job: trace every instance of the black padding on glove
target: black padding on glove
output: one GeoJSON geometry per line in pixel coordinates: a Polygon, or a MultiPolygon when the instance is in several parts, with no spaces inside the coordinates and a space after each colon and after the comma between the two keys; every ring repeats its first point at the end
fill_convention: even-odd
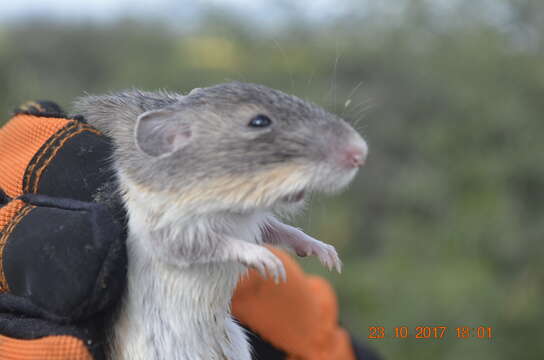
{"type": "Polygon", "coordinates": [[[126,258],[124,226],[115,220],[108,208],[101,204],[84,202],[68,199],[60,199],[42,195],[23,195],[20,199],[37,207],[25,216],[15,228],[10,236],[4,251],[4,272],[9,285],[11,294],[25,298],[44,311],[40,316],[56,321],[68,323],[88,318],[114,304],[121,297],[125,282],[126,258]]]}
{"type": "Polygon", "coordinates": [[[15,115],[20,114],[24,114],[36,116],[45,117],[66,118],[66,115],[60,106],[54,102],[47,100],[38,100],[34,101],[28,101],[15,108],[14,113],[15,115]]]}
{"type": "Polygon", "coordinates": [[[253,353],[253,360],[283,360],[287,359],[287,354],[283,351],[276,348],[268,342],[262,338],[256,333],[249,328],[240,323],[243,327],[248,337],[249,342],[253,353]]]}
{"type": "Polygon", "coordinates": [[[48,336],[61,335],[67,335],[75,337],[83,341],[88,350],[91,352],[95,360],[105,360],[105,346],[106,341],[104,329],[111,316],[109,312],[98,314],[91,319],[73,324],[62,324],[58,322],[42,319],[50,314],[45,315],[43,310],[30,303],[29,300],[10,294],[3,294],[0,297],[0,334],[14,338],[21,339],[36,339],[48,336]]]}
{"type": "MultiPolygon", "coordinates": [[[[26,181],[30,183],[38,182],[35,193],[63,198],[85,201],[96,201],[95,197],[109,185],[115,178],[111,162],[112,144],[108,137],[87,131],[78,134],[60,146],[48,146],[49,150],[42,154],[36,162],[35,167],[39,169],[44,161],[49,161],[43,174],[32,173],[26,181]],[[51,158],[50,152],[55,151],[55,155],[51,158]]],[[[77,126],[71,131],[78,131],[77,126]]],[[[57,141],[63,141],[62,137],[57,141]]]]}

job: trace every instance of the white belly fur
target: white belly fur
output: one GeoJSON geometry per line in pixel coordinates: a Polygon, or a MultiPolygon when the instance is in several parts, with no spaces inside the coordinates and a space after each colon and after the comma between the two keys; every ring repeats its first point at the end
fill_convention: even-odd
{"type": "Polygon", "coordinates": [[[260,242],[259,220],[264,218],[264,214],[224,214],[211,217],[188,218],[178,215],[178,220],[169,225],[177,228],[163,233],[177,237],[173,239],[155,239],[147,231],[150,219],[158,214],[149,209],[162,209],[161,217],[175,217],[174,210],[163,204],[130,201],[127,207],[129,218],[129,234],[127,242],[128,260],[128,287],[117,318],[112,327],[110,350],[108,357],[112,360],[251,360],[250,350],[243,329],[230,317],[230,302],[238,280],[246,270],[244,266],[235,262],[213,262],[201,264],[192,264],[186,259],[178,266],[171,264],[175,259],[164,262],[154,249],[165,244],[189,241],[185,236],[191,236],[213,226],[215,232],[224,232],[237,238],[252,242],[260,242]]]}

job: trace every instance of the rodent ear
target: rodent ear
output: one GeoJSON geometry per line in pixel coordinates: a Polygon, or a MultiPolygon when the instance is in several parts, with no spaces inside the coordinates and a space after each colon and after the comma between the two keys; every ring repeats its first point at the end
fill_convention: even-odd
{"type": "Polygon", "coordinates": [[[189,124],[180,119],[178,111],[162,110],[151,110],[140,115],[137,120],[135,134],[135,139],[137,147],[143,152],[151,156],[156,157],[168,155],[185,146],[190,141],[192,134],[191,129],[189,124]]]}

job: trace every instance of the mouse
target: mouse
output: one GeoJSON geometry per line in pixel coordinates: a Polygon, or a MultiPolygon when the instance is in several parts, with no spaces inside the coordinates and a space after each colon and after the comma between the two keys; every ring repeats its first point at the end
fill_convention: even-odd
{"type": "Polygon", "coordinates": [[[116,174],[121,198],[127,213],[127,288],[109,332],[108,359],[250,360],[251,351],[244,331],[231,316],[230,302],[238,280],[251,267],[272,281],[287,281],[283,264],[266,246],[271,245],[290,249],[300,256],[316,256],[323,265],[340,272],[342,264],[335,248],[279,220],[302,211],[310,193],[337,193],[350,183],[366,160],[368,152],[367,142],[348,122],[313,103],[263,85],[240,82],[231,82],[197,89],[184,94],[164,91],[151,92],[134,89],[101,95],[85,95],[74,101],[74,112],[83,116],[86,121],[112,139],[114,149],[110,159],[116,174]]]}

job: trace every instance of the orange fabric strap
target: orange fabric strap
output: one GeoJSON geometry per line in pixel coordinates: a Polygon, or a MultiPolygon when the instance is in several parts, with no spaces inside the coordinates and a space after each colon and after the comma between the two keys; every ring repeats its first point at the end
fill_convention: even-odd
{"type": "Polygon", "coordinates": [[[70,336],[48,336],[43,338],[31,340],[23,340],[11,338],[0,335],[0,355],[2,360],[92,360],[93,358],[81,340],[70,336]]]}
{"type": "Polygon", "coordinates": [[[1,161],[1,168],[5,170],[0,173],[0,188],[4,190],[7,195],[13,198],[21,195],[29,189],[23,189],[23,181],[32,160],[35,157],[42,145],[56,133],[73,120],[58,118],[46,118],[22,114],[17,115],[4,125],[0,130],[0,153],[3,155],[1,161]]]}
{"type": "Polygon", "coordinates": [[[9,196],[14,198],[25,193],[37,193],[40,178],[50,162],[55,156],[56,152],[68,141],[75,136],[83,132],[92,132],[101,135],[99,131],[86,124],[74,120],[61,118],[51,118],[24,114],[20,114],[15,116],[0,129],[0,153],[4,156],[0,157],[0,168],[4,171],[0,172],[0,188],[9,196]]]}

